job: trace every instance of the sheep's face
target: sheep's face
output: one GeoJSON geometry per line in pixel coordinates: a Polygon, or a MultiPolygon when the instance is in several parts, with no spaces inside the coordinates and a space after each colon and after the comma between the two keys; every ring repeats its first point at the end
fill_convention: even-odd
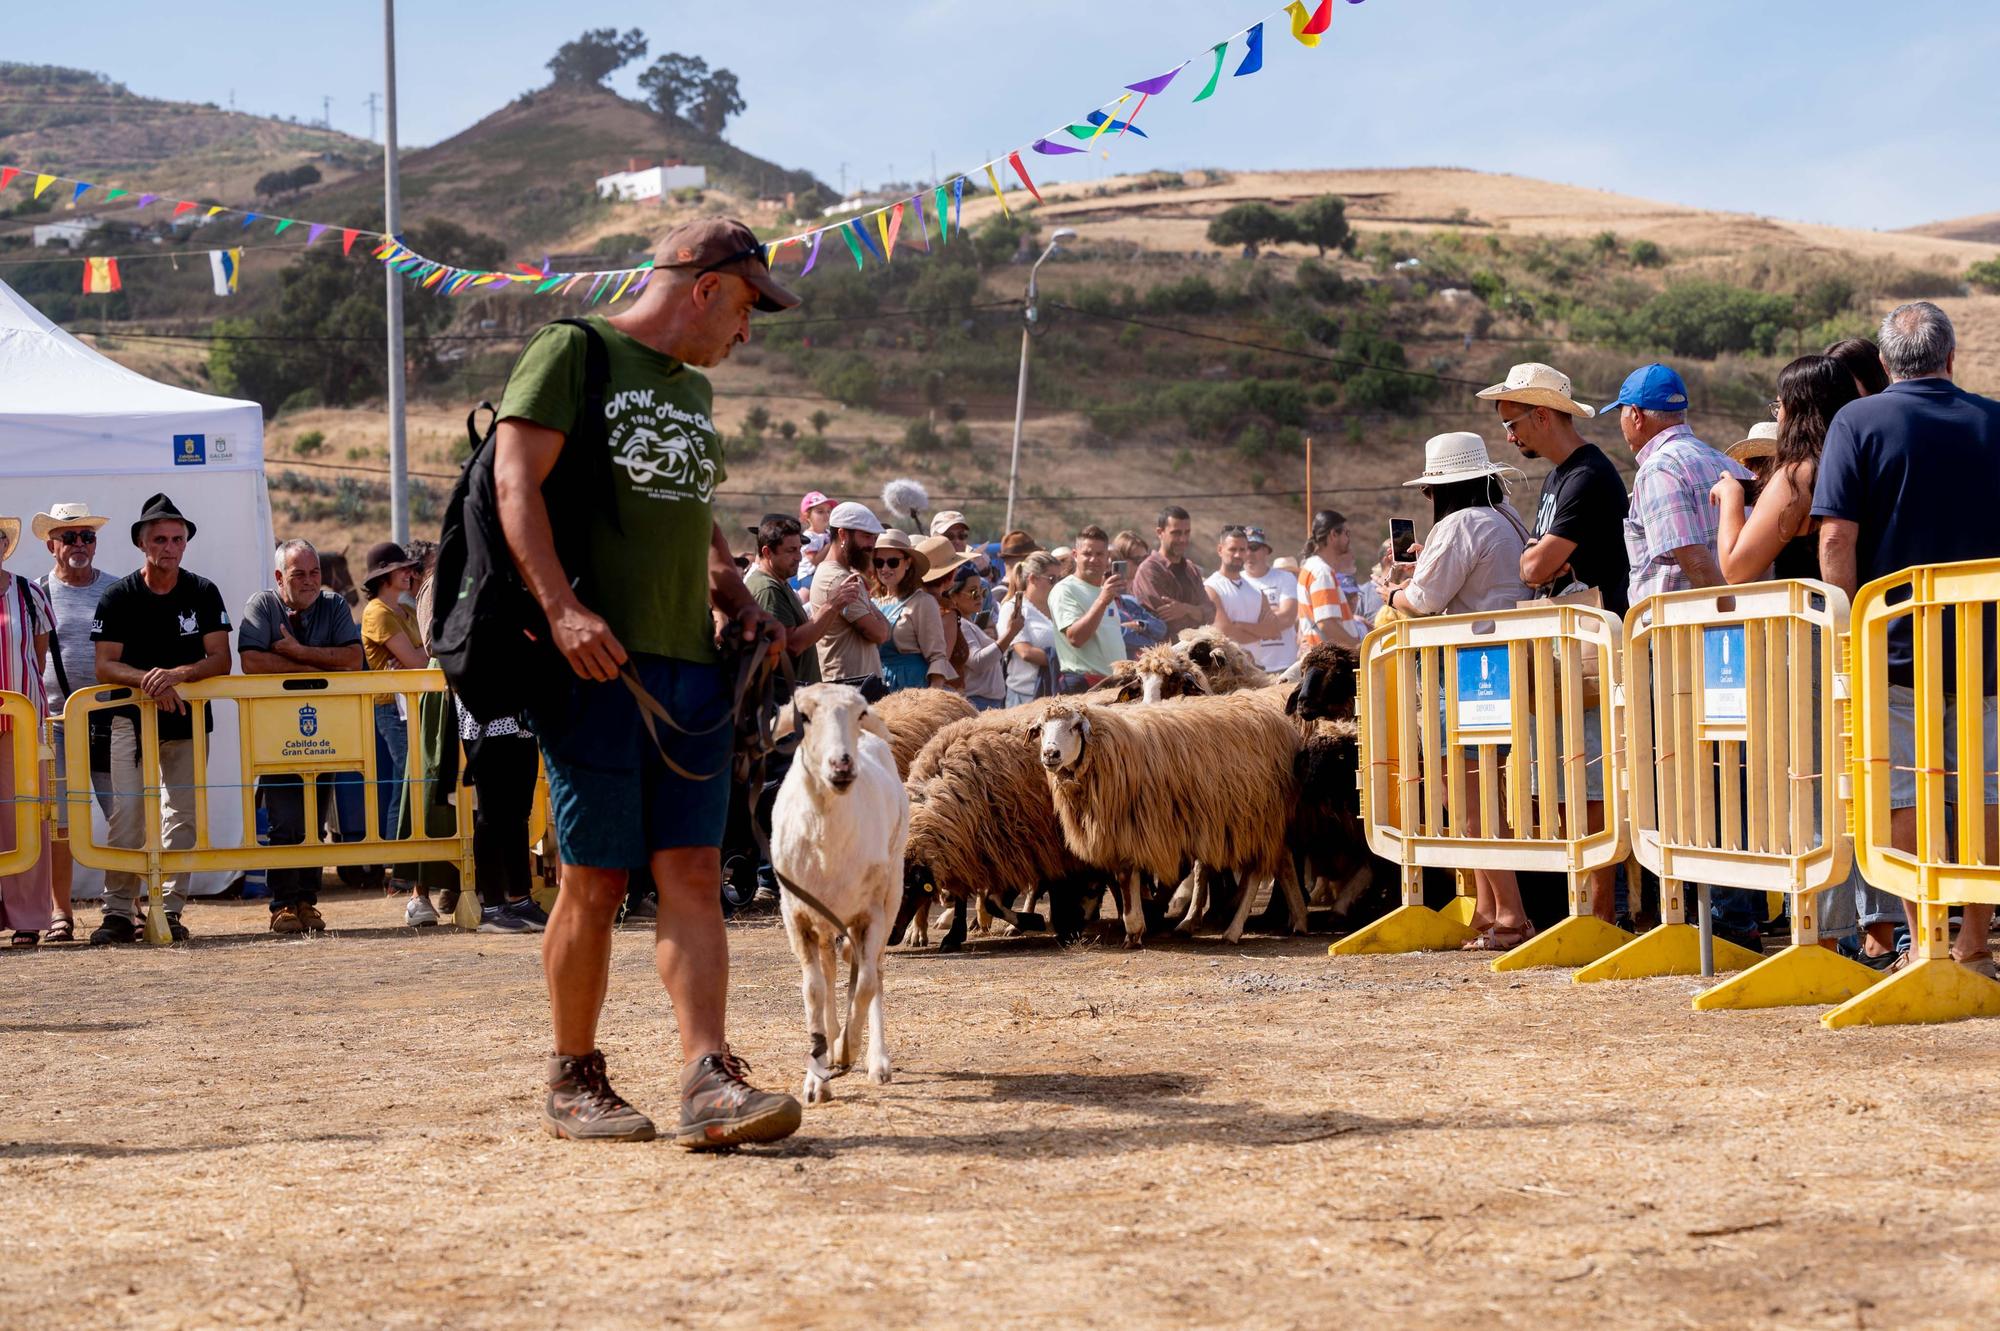
{"type": "Polygon", "coordinates": [[[1086,712],[1052,714],[1044,719],[1039,727],[1039,751],[1041,762],[1047,770],[1054,772],[1072,772],[1080,762],[1089,736],[1090,722],[1086,712]]]}
{"type": "Polygon", "coordinates": [[[1305,720],[1346,719],[1354,717],[1357,687],[1356,659],[1349,653],[1316,651],[1304,659],[1304,665],[1298,685],[1287,698],[1286,709],[1305,720]]]}
{"type": "Polygon", "coordinates": [[[886,726],[871,711],[859,691],[848,685],[816,684],[799,689],[790,705],[795,725],[804,731],[795,762],[804,764],[807,771],[836,792],[844,792],[854,784],[858,770],[861,731],[865,729],[886,736],[886,726]]]}

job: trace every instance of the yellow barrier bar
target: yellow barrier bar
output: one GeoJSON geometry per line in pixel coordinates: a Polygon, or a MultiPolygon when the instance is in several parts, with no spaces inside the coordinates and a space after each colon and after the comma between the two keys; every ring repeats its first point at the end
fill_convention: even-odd
{"type": "Polygon", "coordinates": [[[1917,920],[1908,967],[1821,1017],[1827,1027],[1950,1022],[1976,1016],[2000,1016],[2000,985],[1959,965],[1950,954],[1948,913],[1952,904],[1991,906],[2000,902],[2000,865],[1995,865],[1994,806],[1984,798],[1994,776],[1984,674],[1989,661],[1983,637],[1993,617],[1986,606],[2000,597],[2000,559],[1910,569],[1870,583],[1856,595],[1850,644],[1854,682],[1850,744],[1856,854],[1869,881],[1914,903],[1917,920]],[[1910,763],[1915,800],[1898,837],[1891,790],[1897,767],[1887,633],[1899,619],[1909,621],[1912,650],[1910,763]],[[1961,791],[1973,792],[1964,803],[1980,812],[1971,818],[1952,807],[1961,791]],[[1948,662],[1957,678],[1948,690],[1943,675],[1948,662]]]}
{"type": "Polygon", "coordinates": [[[1661,925],[1573,977],[1580,982],[1700,973],[1698,930],[1685,921],[1682,886],[1696,882],[1790,896],[1794,945],[1767,959],[1717,938],[1713,950],[1715,969],[1742,973],[1695,997],[1696,1010],[1838,1002],[1872,983],[1877,973],[1818,945],[1817,892],[1846,882],[1850,864],[1845,805],[1836,780],[1843,752],[1835,701],[1844,686],[1839,636],[1847,621],[1846,598],[1825,583],[1785,581],[1656,595],[1634,607],[1627,620],[1633,840],[1637,860],[1661,879],[1661,925]]]}
{"type": "Polygon", "coordinates": [[[6,756],[13,778],[13,806],[10,812],[13,829],[12,848],[0,854],[0,876],[28,871],[38,862],[44,846],[43,825],[45,821],[40,742],[41,718],[27,696],[12,692],[0,692],[0,721],[4,721],[7,739],[6,756]]]}
{"type": "Polygon", "coordinates": [[[1443,913],[1422,905],[1422,873],[1427,867],[1458,870],[1463,894],[1473,869],[1560,872],[1569,880],[1573,919],[1495,961],[1496,968],[1586,962],[1626,936],[1588,915],[1588,873],[1623,859],[1626,847],[1623,779],[1622,627],[1615,616],[1589,607],[1557,604],[1480,614],[1405,620],[1379,628],[1362,645],[1361,703],[1363,821],[1372,850],[1400,866],[1404,905],[1328,949],[1342,955],[1456,948],[1471,938],[1471,902],[1463,896],[1443,913]],[[1591,829],[1582,806],[1585,775],[1583,657],[1586,647],[1596,650],[1603,676],[1602,701],[1595,711],[1604,755],[1606,812],[1602,827],[1591,829]]]}

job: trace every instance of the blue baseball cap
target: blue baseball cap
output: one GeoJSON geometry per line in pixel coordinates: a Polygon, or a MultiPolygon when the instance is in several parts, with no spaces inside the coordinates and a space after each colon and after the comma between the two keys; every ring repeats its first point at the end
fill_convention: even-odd
{"type": "Polygon", "coordinates": [[[1672,412],[1688,410],[1689,400],[1684,382],[1675,370],[1661,363],[1653,363],[1633,371],[1624,381],[1617,399],[1600,410],[1609,413],[1623,406],[1631,406],[1642,410],[1672,412]]]}

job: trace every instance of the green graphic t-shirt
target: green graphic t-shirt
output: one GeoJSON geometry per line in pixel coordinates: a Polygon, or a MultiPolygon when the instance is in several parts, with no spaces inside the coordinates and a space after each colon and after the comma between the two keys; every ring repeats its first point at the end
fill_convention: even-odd
{"type": "MultiPolygon", "coordinates": [[[[589,316],[606,346],[609,374],[604,407],[620,528],[614,528],[606,515],[595,516],[589,535],[594,611],[602,615],[626,650],[697,662],[715,660],[708,592],[708,564],[713,522],[710,498],[726,476],[722,441],[711,420],[712,387],[704,375],[618,331],[601,316],[589,316]]],[[[499,413],[571,435],[582,400],[587,342],[580,328],[551,323],[531,338],[506,386],[499,413]]]]}

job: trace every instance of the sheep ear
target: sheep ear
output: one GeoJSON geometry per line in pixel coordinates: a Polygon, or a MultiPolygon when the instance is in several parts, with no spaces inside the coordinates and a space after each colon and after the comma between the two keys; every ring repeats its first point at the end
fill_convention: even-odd
{"type": "Polygon", "coordinates": [[[1294,687],[1287,695],[1284,706],[1284,713],[1294,716],[1297,714],[1300,690],[1294,687]]]}
{"type": "Polygon", "coordinates": [[[773,739],[782,739],[794,733],[797,728],[798,715],[795,702],[788,701],[779,708],[774,720],[772,735],[773,739]]]}
{"type": "Polygon", "coordinates": [[[893,744],[893,737],[887,724],[878,714],[869,709],[864,709],[859,718],[859,728],[877,735],[885,741],[893,744]]]}
{"type": "Polygon", "coordinates": [[[1198,640],[1190,645],[1188,654],[1190,659],[1200,666],[1207,667],[1215,663],[1214,648],[1212,643],[1206,640],[1198,640]]]}

